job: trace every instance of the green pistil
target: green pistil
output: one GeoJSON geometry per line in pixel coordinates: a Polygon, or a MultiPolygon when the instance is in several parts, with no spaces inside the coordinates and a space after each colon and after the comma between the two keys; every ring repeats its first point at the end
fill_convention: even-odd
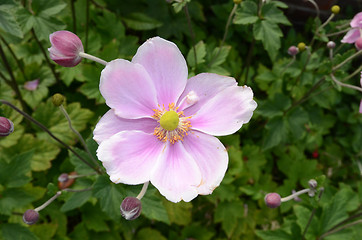
{"type": "Polygon", "coordinates": [[[171,110],[164,113],[160,119],[160,121],[159,121],[162,128],[168,131],[172,131],[174,130],[178,127],[179,121],[179,116],[175,111],[171,110]]]}

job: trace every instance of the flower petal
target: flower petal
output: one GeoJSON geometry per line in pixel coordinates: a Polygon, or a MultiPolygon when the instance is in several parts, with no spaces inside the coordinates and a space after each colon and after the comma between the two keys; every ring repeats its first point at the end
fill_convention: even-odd
{"type": "Polygon", "coordinates": [[[243,124],[248,122],[252,116],[257,104],[253,99],[253,93],[250,87],[244,86],[242,87],[237,86],[233,87],[229,87],[219,93],[213,98],[204,104],[201,108],[190,120],[193,129],[212,135],[219,136],[228,135],[233,133],[240,129],[243,124]]]}
{"type": "Polygon", "coordinates": [[[132,130],[139,130],[146,133],[152,133],[157,125],[157,121],[153,119],[148,118],[132,119],[127,119],[119,117],[115,114],[113,108],[106,113],[102,117],[97,124],[93,132],[94,136],[94,140],[98,142],[98,144],[114,135],[119,132],[123,131],[132,130]]]}
{"type": "Polygon", "coordinates": [[[139,131],[122,131],[103,141],[99,146],[97,150],[97,155],[100,161],[102,161],[111,180],[116,183],[133,184],[141,184],[150,180],[151,174],[153,169],[156,164],[165,144],[157,139],[153,134],[149,134],[139,131]]]}
{"type": "Polygon", "coordinates": [[[157,107],[156,91],[153,85],[150,77],[142,65],[133,63],[122,59],[117,59],[108,63],[101,73],[100,88],[101,93],[105,99],[107,105],[115,110],[115,114],[121,117],[133,119],[152,116],[154,113],[153,109],[157,107]]]}
{"type": "Polygon", "coordinates": [[[192,157],[189,155],[180,141],[173,144],[167,143],[166,147],[151,177],[151,182],[169,201],[176,202],[183,200],[187,202],[195,198],[198,194],[197,187],[201,182],[201,176],[199,168],[192,157]]]}
{"type": "Polygon", "coordinates": [[[184,111],[185,116],[190,116],[196,113],[203,105],[206,102],[212,98],[220,92],[226,88],[232,86],[236,86],[237,84],[236,80],[233,78],[211,73],[202,73],[190,78],[187,82],[186,87],[180,98],[179,102],[177,106],[180,106],[180,110],[184,111]],[[183,107],[185,100],[188,94],[193,91],[197,95],[198,99],[196,103],[190,106],[183,107]]]}
{"type": "Polygon", "coordinates": [[[159,37],[155,37],[148,40],[138,48],[136,55],[133,57],[132,62],[141,64],[146,70],[153,81],[155,87],[157,92],[158,102],[161,106],[163,105],[167,106],[171,103],[176,103],[184,89],[187,81],[188,71],[186,62],[182,54],[175,44],[159,37]]]}
{"type": "Polygon", "coordinates": [[[341,41],[343,43],[354,43],[360,36],[360,32],[358,28],[354,28],[356,29],[352,29],[348,31],[346,35],[345,35],[341,41]]]}
{"type": "Polygon", "coordinates": [[[215,137],[196,131],[195,131],[185,137],[183,143],[185,149],[193,158],[197,164],[200,170],[202,179],[201,183],[198,187],[198,193],[203,195],[211,194],[215,188],[219,186],[224,176],[227,169],[228,163],[228,156],[227,152],[225,148],[219,140],[215,137]]]}
{"type": "Polygon", "coordinates": [[[360,12],[354,16],[350,23],[350,26],[353,28],[362,28],[362,12],[360,12]]]}

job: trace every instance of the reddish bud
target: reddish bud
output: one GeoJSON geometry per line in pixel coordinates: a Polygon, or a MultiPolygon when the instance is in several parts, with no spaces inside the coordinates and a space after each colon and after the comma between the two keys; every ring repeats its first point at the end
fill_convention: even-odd
{"type": "Polygon", "coordinates": [[[23,215],[23,219],[24,223],[25,223],[29,225],[35,224],[38,221],[39,217],[39,213],[36,211],[32,209],[28,209],[23,215]]]}
{"type": "Polygon", "coordinates": [[[327,47],[330,49],[334,49],[336,45],[335,42],[331,41],[330,40],[327,44],[327,47]]]}
{"type": "Polygon", "coordinates": [[[291,46],[290,48],[289,46],[288,53],[289,55],[294,56],[299,52],[299,49],[295,46],[291,46]]]}
{"type": "Polygon", "coordinates": [[[80,52],[85,52],[81,41],[78,36],[71,32],[67,31],[58,31],[48,35],[52,46],[48,50],[50,54],[50,58],[55,62],[60,65],[66,67],[73,67],[79,64],[82,59],[79,55],[80,52]]]}
{"type": "Polygon", "coordinates": [[[127,220],[133,220],[139,217],[142,209],[141,201],[138,198],[134,197],[126,197],[122,202],[120,209],[121,215],[127,220]]]}
{"type": "Polygon", "coordinates": [[[10,134],[14,131],[14,124],[8,119],[4,117],[0,117],[0,136],[8,136],[10,134]]]}
{"type": "Polygon", "coordinates": [[[312,154],[313,159],[314,158],[318,158],[319,157],[319,153],[318,150],[315,150],[312,154]]]}
{"type": "Polygon", "coordinates": [[[266,204],[269,208],[276,208],[280,206],[281,204],[281,198],[279,194],[277,193],[269,193],[265,196],[264,200],[266,204]]]}
{"type": "Polygon", "coordinates": [[[74,183],[75,179],[73,178],[69,178],[69,175],[77,175],[77,173],[75,172],[71,172],[70,174],[69,172],[68,178],[67,180],[63,182],[59,180],[59,177],[58,180],[58,185],[59,189],[63,190],[64,189],[69,187],[74,183]]]}

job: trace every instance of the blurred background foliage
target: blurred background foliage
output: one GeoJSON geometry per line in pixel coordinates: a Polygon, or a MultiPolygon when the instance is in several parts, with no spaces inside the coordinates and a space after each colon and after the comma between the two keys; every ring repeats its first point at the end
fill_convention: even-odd
{"type": "MultiPolygon", "coordinates": [[[[345,1],[322,1],[320,19],[315,19],[316,11],[308,1],[272,1],[244,0],[239,5],[230,0],[193,0],[169,2],[162,0],[0,0],[0,99],[9,101],[45,125],[57,137],[74,148],[78,154],[89,160],[77,137],[69,128],[67,120],[49,98],[58,91],[66,97],[65,107],[75,127],[85,139],[93,156],[98,145],[92,139],[92,132],[97,121],[108,109],[98,89],[101,65],[85,60],[73,69],[57,66],[48,57],[49,33],[64,29],[74,32],[82,39],[86,52],[108,61],[119,58],[131,60],[137,49],[148,38],[158,35],[176,43],[187,60],[190,76],[203,72],[211,72],[234,77],[239,84],[251,86],[258,106],[250,122],[234,135],[220,138],[227,148],[229,155],[229,168],[221,185],[210,196],[199,196],[191,202],[172,203],[165,200],[152,185],[142,200],[142,216],[135,221],[127,221],[120,217],[119,207],[124,197],[137,195],[142,186],[128,186],[112,184],[106,175],[92,175],[77,179],[71,189],[92,189],[84,192],[64,192],[56,201],[40,212],[40,221],[31,227],[23,223],[22,216],[26,209],[32,209],[42,204],[58,191],[57,178],[62,173],[90,174],[94,171],[32,123],[6,105],[0,105],[0,115],[14,121],[15,131],[10,136],[0,139],[0,239],[201,239],[304,239],[320,239],[322,235],[361,218],[362,184],[362,115],[358,113],[361,96],[360,92],[336,85],[330,77],[333,68],[356,52],[355,46],[339,43],[344,35],[327,36],[343,25],[348,26],[350,20],[362,6],[358,1],[342,5],[341,12],[316,36],[315,29],[331,14],[329,9],[332,4],[345,1]],[[326,189],[320,199],[301,196],[302,202],[286,202],[276,209],[266,208],[263,197],[269,192],[277,192],[284,197],[307,186],[310,178],[325,179],[318,183],[326,189]],[[304,42],[309,45],[314,37],[313,46],[297,55],[295,61],[286,53],[289,46],[304,42]],[[25,83],[37,79],[41,84],[32,92],[23,87],[25,83]],[[325,43],[334,40],[337,46],[332,61],[325,43]],[[226,34],[225,27],[229,17],[231,21],[226,34]],[[311,223],[306,234],[304,231],[310,219],[311,223]]],[[[359,73],[347,78],[360,67],[360,56],[337,69],[333,74],[339,79],[346,79],[349,84],[359,86],[359,73]]],[[[329,235],[324,239],[360,239],[362,228],[358,224],[329,235]]]]}

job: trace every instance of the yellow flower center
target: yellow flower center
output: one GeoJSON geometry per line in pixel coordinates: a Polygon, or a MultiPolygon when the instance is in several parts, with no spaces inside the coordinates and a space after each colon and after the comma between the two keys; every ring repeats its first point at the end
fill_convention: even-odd
{"type": "Polygon", "coordinates": [[[179,116],[175,111],[171,110],[172,111],[168,111],[163,114],[159,121],[161,127],[166,130],[168,131],[172,131],[176,129],[178,127],[179,121],[179,116]]]}
{"type": "Polygon", "coordinates": [[[188,134],[187,132],[190,130],[191,126],[189,119],[192,117],[184,117],[182,110],[178,112],[176,107],[174,103],[170,103],[167,111],[164,106],[159,109],[152,109],[156,113],[152,117],[158,121],[160,125],[154,129],[154,134],[159,140],[164,142],[169,141],[172,145],[179,140],[182,141],[184,136],[188,134]]]}

